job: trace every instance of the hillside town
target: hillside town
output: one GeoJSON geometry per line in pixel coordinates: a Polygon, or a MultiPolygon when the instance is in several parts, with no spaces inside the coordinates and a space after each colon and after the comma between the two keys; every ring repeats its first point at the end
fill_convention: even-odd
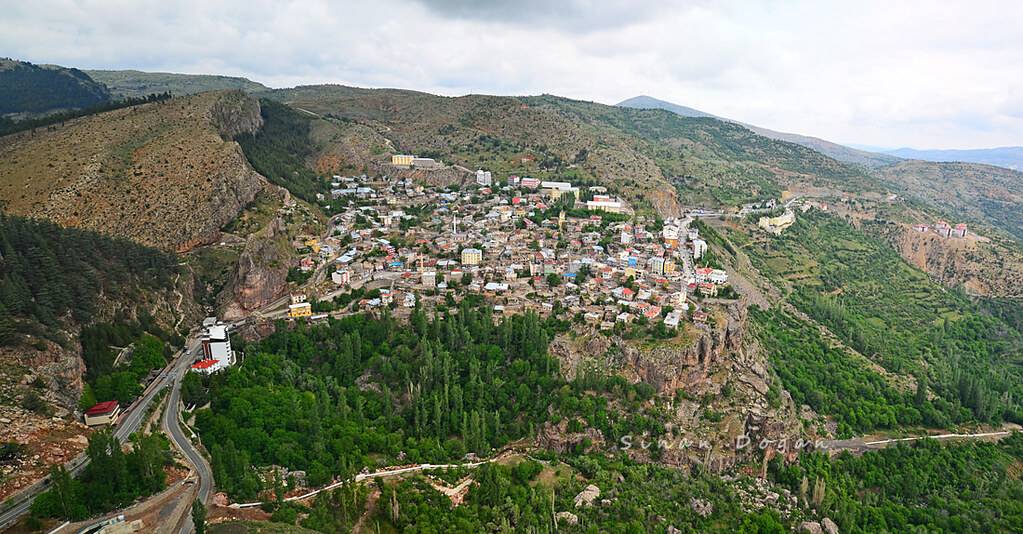
{"type": "MultiPolygon", "coordinates": [[[[359,176],[333,176],[329,198],[333,215],[327,237],[305,236],[293,243],[302,256],[296,268],[311,280],[280,313],[294,320],[318,320],[347,311],[388,308],[398,315],[416,307],[450,306],[469,295],[479,295],[497,315],[532,312],[585,322],[603,331],[626,328],[631,324],[660,325],[669,333],[685,321],[707,321],[701,300],[731,294],[727,273],[709,257],[707,244],[692,217],[662,220],[640,215],[606,188],[510,175],[502,178],[481,168],[468,186],[430,187],[399,178],[359,176]]],[[[438,164],[410,155],[395,155],[391,161],[397,167],[438,164]]]]}

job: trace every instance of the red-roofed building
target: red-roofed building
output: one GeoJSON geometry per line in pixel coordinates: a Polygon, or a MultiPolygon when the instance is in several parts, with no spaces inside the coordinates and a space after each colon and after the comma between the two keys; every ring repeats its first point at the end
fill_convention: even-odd
{"type": "Polygon", "coordinates": [[[116,400],[109,401],[98,403],[87,410],[84,415],[85,424],[88,426],[95,426],[114,423],[120,414],[120,406],[116,400]]]}

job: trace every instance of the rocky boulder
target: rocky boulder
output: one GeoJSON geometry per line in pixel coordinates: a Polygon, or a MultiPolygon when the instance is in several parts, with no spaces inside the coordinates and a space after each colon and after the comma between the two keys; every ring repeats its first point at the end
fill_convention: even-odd
{"type": "Polygon", "coordinates": [[[592,505],[596,498],[600,496],[600,490],[597,486],[590,484],[574,498],[575,507],[578,508],[585,506],[592,506],[592,505]]]}

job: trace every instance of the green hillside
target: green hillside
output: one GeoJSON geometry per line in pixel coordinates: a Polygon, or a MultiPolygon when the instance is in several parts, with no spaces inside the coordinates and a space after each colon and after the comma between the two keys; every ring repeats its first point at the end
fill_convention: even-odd
{"type": "Polygon", "coordinates": [[[0,58],[0,115],[17,114],[40,114],[60,110],[87,108],[106,102],[111,98],[110,92],[102,83],[98,83],[85,73],[77,69],[45,65],[38,65],[4,58],[0,58]]]}
{"type": "Polygon", "coordinates": [[[134,70],[86,70],[85,72],[95,80],[106,85],[114,95],[122,98],[139,97],[167,92],[178,96],[210,91],[237,89],[247,92],[266,91],[268,88],[259,83],[239,77],[212,75],[153,72],[145,72],[134,70]]]}

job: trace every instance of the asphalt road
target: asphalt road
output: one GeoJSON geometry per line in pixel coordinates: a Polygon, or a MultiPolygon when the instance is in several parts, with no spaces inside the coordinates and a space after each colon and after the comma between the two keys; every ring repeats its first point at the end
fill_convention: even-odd
{"type": "MultiPolygon", "coordinates": [[[[142,395],[126,409],[114,431],[114,436],[121,442],[127,441],[130,435],[139,429],[153,400],[165,386],[173,382],[175,377],[181,375],[183,370],[187,370],[190,358],[179,352],[175,358],[147,388],[142,395]]],[[[6,528],[15,522],[23,515],[28,512],[34,499],[49,487],[49,477],[43,479],[13,497],[17,504],[3,510],[0,514],[0,529],[6,528]]],[[[73,475],[77,475],[89,462],[84,453],[64,465],[73,475]]],[[[198,345],[196,340],[189,338],[189,354],[198,345]]]]}
{"type": "MultiPolygon", "coordinates": [[[[162,427],[165,433],[193,466],[198,480],[197,498],[206,505],[213,491],[213,476],[210,466],[202,455],[194,446],[180,424],[181,402],[180,394],[181,382],[186,373],[193,358],[192,356],[198,345],[190,346],[189,352],[175,368],[173,372],[174,380],[169,394],[168,403],[162,421],[162,427]]],[[[182,518],[180,532],[185,533],[194,531],[190,514],[186,512],[186,517],[182,518]]]]}

